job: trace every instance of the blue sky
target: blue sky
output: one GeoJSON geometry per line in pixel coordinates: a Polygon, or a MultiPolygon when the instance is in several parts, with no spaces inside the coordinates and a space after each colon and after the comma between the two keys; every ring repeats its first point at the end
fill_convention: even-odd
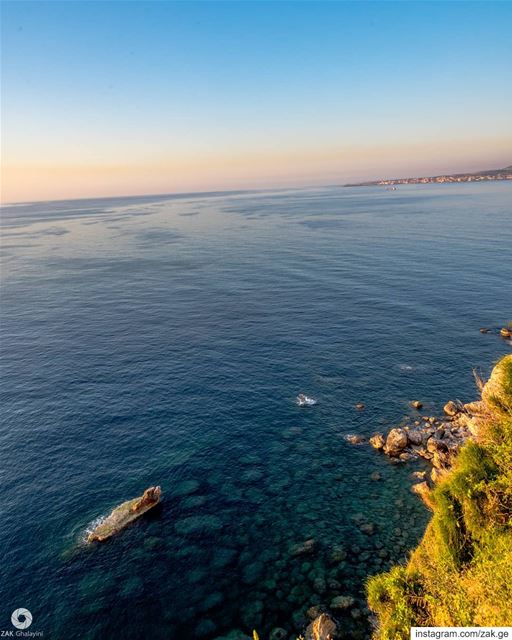
{"type": "Polygon", "coordinates": [[[2,147],[4,200],[174,191],[342,182],[348,179],[474,169],[512,162],[512,38],[512,2],[80,2],[3,2],[2,7],[2,147]]]}

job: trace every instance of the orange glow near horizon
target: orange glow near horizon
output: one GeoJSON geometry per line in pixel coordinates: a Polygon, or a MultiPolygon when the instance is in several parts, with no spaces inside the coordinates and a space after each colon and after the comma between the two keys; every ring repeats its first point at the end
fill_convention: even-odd
{"type": "Polygon", "coordinates": [[[501,138],[473,141],[451,140],[438,143],[429,142],[405,145],[358,148],[353,146],[325,149],[262,150],[241,152],[183,154],[177,158],[145,158],[143,162],[70,163],[38,162],[23,164],[4,162],[2,168],[1,200],[3,204],[44,200],[137,195],[178,192],[340,184],[353,180],[430,175],[497,168],[511,163],[512,139],[501,138]]]}

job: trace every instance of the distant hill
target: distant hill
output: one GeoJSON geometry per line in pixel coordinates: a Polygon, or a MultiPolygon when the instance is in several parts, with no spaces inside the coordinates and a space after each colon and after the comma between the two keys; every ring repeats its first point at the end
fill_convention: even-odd
{"type": "Polygon", "coordinates": [[[464,182],[473,182],[495,180],[512,180],[512,164],[504,168],[488,170],[471,173],[449,174],[426,177],[399,178],[385,179],[343,185],[347,187],[368,186],[385,186],[403,184],[418,184],[441,183],[464,182]]]}

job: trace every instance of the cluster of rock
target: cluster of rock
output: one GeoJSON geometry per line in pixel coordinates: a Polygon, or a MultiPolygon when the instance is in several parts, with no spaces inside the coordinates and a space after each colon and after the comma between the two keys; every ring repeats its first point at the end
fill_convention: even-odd
{"type": "MultiPolygon", "coordinates": [[[[334,579],[325,580],[319,577],[315,582],[315,592],[324,594],[325,602],[310,606],[305,615],[309,621],[306,625],[303,633],[300,637],[306,640],[336,640],[342,636],[342,630],[346,631],[343,621],[348,615],[348,619],[357,620],[370,612],[362,608],[354,596],[346,594],[339,594],[343,584],[334,579]],[[328,596],[328,592],[333,590],[335,595],[328,596]]],[[[318,549],[318,543],[312,538],[291,547],[289,552],[292,557],[307,556],[315,553],[318,549]]],[[[330,565],[335,566],[345,562],[347,558],[347,551],[341,544],[330,547],[327,560],[330,565]]],[[[360,530],[369,537],[375,532],[375,524],[366,520],[364,514],[356,514],[353,518],[357,523],[360,530]]],[[[277,633],[285,630],[275,629],[270,635],[270,640],[280,640],[277,633]]],[[[360,551],[359,547],[353,551],[360,551]]],[[[283,634],[282,638],[288,637],[283,634]]]]}
{"type": "MultiPolygon", "coordinates": [[[[349,570],[349,560],[358,556],[358,563],[375,560],[374,556],[380,555],[379,567],[388,566],[389,554],[382,542],[378,542],[372,534],[376,532],[376,525],[368,522],[364,514],[358,513],[351,517],[359,526],[360,530],[365,532],[364,537],[367,543],[360,542],[361,547],[354,545],[347,547],[340,543],[326,547],[319,541],[313,538],[307,538],[288,547],[288,554],[292,562],[299,568],[302,579],[291,578],[288,587],[291,596],[304,594],[304,583],[309,580],[313,581],[314,593],[308,599],[309,606],[306,610],[303,605],[291,616],[290,625],[295,631],[278,626],[274,627],[264,636],[266,640],[336,640],[349,637],[361,638],[361,635],[351,635],[351,630],[371,615],[364,598],[352,594],[341,574],[349,570]],[[322,557],[329,569],[319,570],[317,559],[322,557]],[[367,524],[372,524],[371,531],[367,528],[367,524]]],[[[247,633],[234,629],[227,635],[219,636],[214,640],[252,640],[247,633]]],[[[287,597],[284,593],[280,595],[276,592],[278,598],[287,597]]]]}
{"type": "MultiPolygon", "coordinates": [[[[510,364],[512,355],[502,361],[502,367],[496,366],[490,378],[485,385],[481,385],[482,400],[464,404],[459,401],[450,401],[443,407],[443,416],[423,416],[417,419],[411,418],[408,423],[390,430],[387,434],[379,433],[370,438],[371,445],[389,457],[391,461],[398,462],[416,459],[423,459],[431,463],[432,467],[429,474],[423,470],[417,470],[412,474],[419,482],[413,485],[413,491],[422,497],[427,506],[432,506],[430,497],[432,483],[438,482],[447,474],[464,442],[478,437],[493,411],[492,406],[497,403],[501,406],[510,407],[510,396],[503,393],[503,383],[505,360],[510,364]]],[[[362,614],[354,598],[348,595],[340,595],[333,598],[328,606],[320,605],[312,607],[307,611],[308,617],[312,620],[306,629],[305,640],[335,640],[341,637],[343,616],[347,614],[362,614]]],[[[375,529],[375,524],[367,521],[362,513],[356,519],[361,532],[371,537],[375,529]]],[[[344,437],[350,444],[359,445],[367,440],[358,434],[350,434],[344,437]]],[[[296,553],[306,553],[314,548],[313,540],[309,540],[295,548],[296,553]]],[[[422,401],[416,400],[409,404],[418,411],[422,409],[422,401]]],[[[381,477],[379,472],[374,472],[370,478],[377,480],[381,477]]]]}
{"type": "MultiPolygon", "coordinates": [[[[511,323],[506,327],[501,327],[498,331],[499,335],[503,338],[511,340],[512,336],[512,323],[511,323]]],[[[480,328],[480,333],[486,334],[491,332],[494,333],[495,331],[491,329],[483,327],[484,328],[480,328]]]]}
{"type": "Polygon", "coordinates": [[[485,416],[485,404],[481,401],[463,404],[458,401],[449,401],[444,408],[444,417],[426,416],[409,424],[391,429],[387,435],[379,433],[370,438],[370,444],[387,455],[394,461],[407,461],[416,458],[422,458],[432,463],[431,480],[437,482],[443,477],[451,466],[461,446],[466,440],[476,437],[482,420],[485,416]]]}

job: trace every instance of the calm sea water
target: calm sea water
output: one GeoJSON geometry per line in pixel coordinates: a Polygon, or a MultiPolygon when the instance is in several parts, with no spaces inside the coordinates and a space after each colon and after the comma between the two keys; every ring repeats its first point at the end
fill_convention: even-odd
{"type": "Polygon", "coordinates": [[[33,614],[32,631],[44,631],[45,638],[212,639],[237,629],[247,632],[258,629],[262,638],[279,625],[293,638],[304,623],[306,609],[341,594],[357,598],[357,612],[346,614],[343,625],[353,639],[370,636],[363,591],[365,578],[406,557],[423,532],[429,514],[410,491],[412,465],[394,466],[368,446],[351,446],[343,437],[352,432],[367,435],[401,421],[411,399],[423,399],[426,413],[438,411],[447,398],[474,399],[473,366],[487,374],[494,360],[511,348],[496,335],[480,335],[479,326],[498,326],[512,318],[512,184],[483,184],[408,186],[391,193],[378,188],[304,190],[42,203],[4,208],[1,307],[2,387],[0,489],[1,520],[0,628],[9,629],[12,610],[26,606],[33,614]],[[82,540],[94,521],[152,484],[163,485],[163,504],[107,544],[87,547],[82,540]],[[301,390],[319,399],[316,408],[302,411],[293,401],[301,390]],[[292,547],[312,537],[317,544],[311,556],[293,556],[292,547]],[[376,525],[372,536],[359,529],[367,521],[376,525]],[[356,402],[367,404],[363,413],[353,409],[356,402]]]}

